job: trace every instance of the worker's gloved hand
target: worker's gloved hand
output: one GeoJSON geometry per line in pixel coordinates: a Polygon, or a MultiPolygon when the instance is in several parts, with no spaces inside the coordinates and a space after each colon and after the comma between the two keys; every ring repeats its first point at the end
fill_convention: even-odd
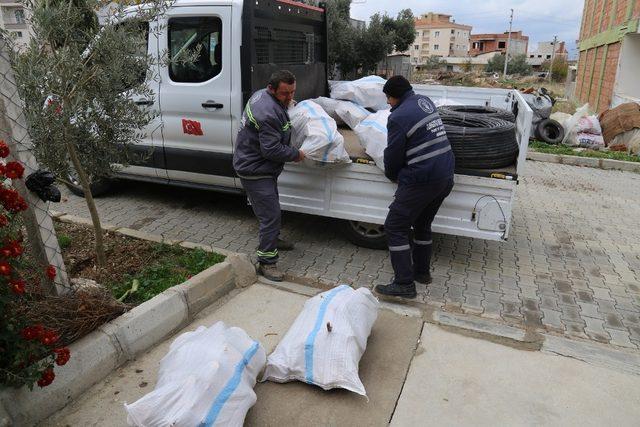
{"type": "Polygon", "coordinates": [[[306,157],[305,153],[301,150],[299,150],[299,156],[296,160],[296,162],[300,162],[304,160],[306,157]]]}

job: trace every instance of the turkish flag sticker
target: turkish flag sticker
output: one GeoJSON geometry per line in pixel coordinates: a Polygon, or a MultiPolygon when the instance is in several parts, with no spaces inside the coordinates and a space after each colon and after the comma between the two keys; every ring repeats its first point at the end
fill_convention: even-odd
{"type": "Polygon", "coordinates": [[[203,136],[203,132],[201,127],[201,123],[198,121],[192,120],[182,119],[182,123],[183,131],[184,134],[199,136],[203,136]]]}

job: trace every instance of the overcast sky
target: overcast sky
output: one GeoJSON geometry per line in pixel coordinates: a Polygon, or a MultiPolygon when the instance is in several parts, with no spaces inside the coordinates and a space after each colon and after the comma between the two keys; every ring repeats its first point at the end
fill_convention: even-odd
{"type": "Polygon", "coordinates": [[[508,31],[510,8],[514,9],[513,31],[522,30],[525,35],[529,36],[529,50],[535,50],[537,42],[553,40],[553,36],[557,35],[560,41],[566,41],[569,52],[572,57],[576,56],[575,41],[579,35],[584,0],[406,0],[402,1],[394,0],[353,0],[351,10],[351,14],[353,18],[365,20],[376,12],[386,12],[394,17],[402,8],[410,8],[416,16],[432,11],[442,13],[451,14],[457,23],[473,26],[472,34],[485,33],[496,33],[508,31]]]}

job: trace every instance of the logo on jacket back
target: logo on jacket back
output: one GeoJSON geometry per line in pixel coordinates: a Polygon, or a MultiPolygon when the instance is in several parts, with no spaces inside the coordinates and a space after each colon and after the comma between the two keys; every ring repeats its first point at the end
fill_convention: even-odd
{"type": "Polygon", "coordinates": [[[432,114],[435,110],[431,103],[430,103],[428,99],[422,98],[418,100],[418,106],[424,111],[428,114],[432,114]]]}

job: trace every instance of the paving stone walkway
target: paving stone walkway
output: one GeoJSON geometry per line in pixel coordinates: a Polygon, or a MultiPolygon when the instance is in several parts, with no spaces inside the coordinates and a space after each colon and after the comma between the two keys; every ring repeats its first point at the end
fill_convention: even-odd
{"type": "MultiPolygon", "coordinates": [[[[419,299],[426,304],[450,311],[470,313],[526,327],[551,330],[563,334],[635,349],[640,348],[640,174],[527,161],[527,170],[518,188],[510,239],[506,242],[490,242],[468,238],[440,235],[434,239],[433,284],[420,287],[419,299]]],[[[178,239],[207,244],[234,251],[253,253],[257,245],[257,223],[243,197],[146,183],[124,182],[111,194],[96,200],[103,222],[178,239]]],[[[392,271],[387,252],[355,247],[339,233],[335,220],[285,212],[283,236],[297,243],[296,250],[282,254],[281,266],[291,275],[371,287],[391,281],[392,271]]],[[[63,202],[53,209],[80,216],[89,217],[84,200],[65,191],[63,202]]]]}

